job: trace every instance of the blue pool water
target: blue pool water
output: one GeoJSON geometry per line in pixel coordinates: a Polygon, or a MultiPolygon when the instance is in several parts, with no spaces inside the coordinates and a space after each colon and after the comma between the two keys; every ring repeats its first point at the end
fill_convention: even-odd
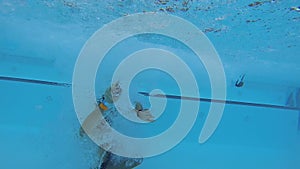
{"type": "MultiPolygon", "coordinates": [[[[0,77],[1,106],[0,131],[0,168],[11,169],[23,168],[34,169],[43,168],[48,169],[96,169],[100,164],[99,147],[86,136],[80,137],[80,124],[73,103],[72,86],[61,86],[6,80],[2,77],[10,77],[72,84],[73,73],[76,61],[86,41],[100,28],[118,18],[129,14],[151,12],[174,15],[189,21],[206,35],[217,51],[223,66],[226,79],[226,100],[284,106],[300,107],[300,60],[298,56],[300,40],[300,16],[299,1],[295,0],[238,1],[234,0],[221,0],[217,1],[193,0],[178,1],[164,0],[131,0],[99,1],[48,0],[36,1],[14,0],[0,0],[0,77]],[[245,74],[244,85],[240,87],[235,87],[235,81],[245,74]]],[[[212,136],[202,145],[198,140],[208,114],[211,104],[207,102],[200,102],[200,107],[195,123],[185,138],[170,150],[156,156],[144,158],[142,163],[135,168],[140,169],[164,168],[169,169],[185,168],[200,169],[300,169],[300,119],[299,110],[291,110],[261,107],[226,104],[221,121],[212,136]]],[[[201,97],[212,98],[210,79],[205,66],[193,51],[185,44],[177,40],[163,35],[144,34],[130,37],[114,46],[106,55],[99,67],[95,79],[95,95],[100,98],[111,82],[114,71],[125,58],[136,51],[148,48],[154,48],[166,50],[175,54],[185,62],[194,74],[201,97]]],[[[176,99],[167,99],[167,104],[162,114],[153,114],[158,117],[154,123],[138,124],[123,118],[116,110],[112,111],[115,130],[132,137],[149,137],[160,134],[171,126],[178,116],[181,101],[176,99]]],[[[121,85],[130,83],[128,94],[132,102],[139,101],[147,108],[151,108],[150,99],[137,93],[141,91],[149,92],[157,88],[167,94],[180,95],[180,88],[173,76],[157,69],[148,69],[138,73],[130,82],[120,80],[121,85]]],[[[141,25],[131,25],[134,30],[141,25]]],[[[187,108],[182,113],[191,113],[187,108]]],[[[183,67],[175,67],[180,72],[183,67]]],[[[177,31],[183,28],[172,28],[177,31]]],[[[97,45],[105,45],[105,41],[97,45]]],[[[155,98],[158,102],[162,98],[155,98]]]]}

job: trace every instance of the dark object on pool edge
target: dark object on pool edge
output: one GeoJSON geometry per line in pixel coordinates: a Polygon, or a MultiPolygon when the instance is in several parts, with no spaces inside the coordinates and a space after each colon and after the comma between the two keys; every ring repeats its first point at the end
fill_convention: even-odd
{"type": "Polygon", "coordinates": [[[238,87],[242,87],[244,84],[244,80],[245,74],[241,75],[243,76],[239,76],[241,77],[236,81],[235,86],[238,87]]]}
{"type": "Polygon", "coordinates": [[[141,94],[145,96],[154,97],[159,97],[164,98],[164,97],[172,99],[178,99],[195,101],[212,102],[228,104],[242,105],[247,106],[261,107],[270,108],[282,109],[291,110],[300,110],[300,107],[294,107],[278,105],[265,104],[259,103],[253,103],[236,101],[228,100],[221,100],[217,99],[201,98],[189,97],[183,96],[171,95],[155,94],[151,95],[150,93],[144,92],[139,92],[137,93],[141,94]]]}
{"type": "Polygon", "coordinates": [[[0,76],[0,80],[13,81],[19,82],[30,83],[40,84],[47,85],[59,86],[66,87],[70,87],[71,85],[72,84],[64,83],[57,82],[45,81],[41,80],[29,79],[20,78],[10,77],[0,76]]]}
{"type": "Polygon", "coordinates": [[[290,10],[293,11],[300,12],[300,6],[296,7],[291,7],[290,10]]]}

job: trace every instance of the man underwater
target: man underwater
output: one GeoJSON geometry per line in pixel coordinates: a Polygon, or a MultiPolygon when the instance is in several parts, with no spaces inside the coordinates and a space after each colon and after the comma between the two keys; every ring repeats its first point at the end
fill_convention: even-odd
{"type": "MultiPolygon", "coordinates": [[[[108,112],[110,104],[112,104],[118,100],[122,92],[119,82],[116,82],[109,87],[98,101],[98,105],[96,106],[94,111],[92,111],[84,121],[80,130],[80,134],[82,137],[86,133],[91,133],[95,134],[96,133],[99,135],[105,135],[105,132],[110,132],[110,127],[106,128],[102,128],[103,133],[98,133],[99,131],[99,127],[105,127],[104,125],[100,125],[102,124],[106,121],[107,122],[109,123],[104,117],[105,121],[104,121],[101,116],[105,116],[106,117],[110,115],[111,114],[108,114],[104,115],[105,112],[108,112]]],[[[103,148],[99,146],[98,156],[99,155],[100,162],[99,166],[95,167],[98,169],[131,169],[141,164],[143,160],[143,158],[131,158],[119,156],[112,153],[103,149],[103,148]]]]}

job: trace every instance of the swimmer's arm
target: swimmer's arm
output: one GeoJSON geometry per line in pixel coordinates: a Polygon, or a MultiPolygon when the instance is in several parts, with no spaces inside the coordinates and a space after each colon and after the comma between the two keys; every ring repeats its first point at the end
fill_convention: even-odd
{"type": "Polygon", "coordinates": [[[94,111],[91,112],[87,117],[82,124],[82,125],[80,129],[80,136],[84,136],[82,135],[86,133],[84,132],[88,132],[91,131],[98,123],[99,125],[99,120],[101,117],[101,112],[97,105],[94,111]]]}

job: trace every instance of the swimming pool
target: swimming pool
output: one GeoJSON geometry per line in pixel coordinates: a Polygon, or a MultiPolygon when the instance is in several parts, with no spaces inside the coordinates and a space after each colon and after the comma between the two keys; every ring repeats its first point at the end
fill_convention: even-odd
{"type": "MultiPolygon", "coordinates": [[[[199,103],[201,108],[196,112],[189,109],[182,109],[183,116],[196,114],[191,120],[194,124],[184,121],[180,127],[185,128],[191,124],[191,129],[181,141],[169,150],[150,157],[145,157],[136,168],[145,169],[156,168],[255,169],[299,169],[300,141],[299,109],[300,103],[300,60],[297,54],[299,50],[300,24],[299,2],[295,0],[238,1],[234,0],[207,1],[201,0],[196,1],[146,0],[87,1],[59,0],[27,1],[23,0],[0,0],[1,21],[0,56],[1,115],[0,126],[1,139],[0,168],[41,168],[84,169],[97,168],[103,160],[99,155],[99,147],[86,135],[80,136],[81,119],[74,101],[76,85],[74,74],[80,56],[83,61],[90,59],[83,54],[88,41],[97,36],[95,32],[123,17],[128,18],[134,14],[159,15],[179,17],[180,21],[195,26],[190,29],[186,26],[178,25],[168,18],[164,21],[170,26],[165,33],[156,34],[148,30],[144,33],[131,36],[114,45],[105,55],[95,74],[95,91],[86,91],[88,99],[77,98],[81,104],[94,96],[100,98],[107,88],[116,81],[112,80],[113,72],[129,57],[136,57],[137,62],[122,70],[118,79],[122,88],[128,84],[129,91],[123,90],[122,96],[126,93],[133,105],[121,104],[116,106],[110,104],[109,118],[116,130],[131,137],[146,138],[161,134],[176,123],[182,103],[190,104],[199,103]],[[226,83],[226,102],[222,118],[211,136],[203,143],[199,143],[199,136],[205,125],[209,110],[214,100],[202,101],[206,99],[223,99],[214,97],[212,86],[213,81],[207,65],[199,58],[189,44],[200,46],[205,44],[192,43],[188,38],[181,40],[166,35],[171,29],[176,35],[198,40],[198,33],[188,30],[201,30],[209,42],[213,45],[220,60],[226,83]],[[134,109],[134,102],[141,102],[145,108],[150,108],[155,118],[154,123],[135,123],[121,116],[119,109],[134,109]],[[197,86],[198,95],[193,91],[184,65],[178,66],[172,61],[166,61],[170,53],[175,55],[187,66],[192,73],[197,86]],[[135,77],[128,81],[129,69],[150,63],[169,68],[177,73],[171,74],[151,66],[137,73],[135,77]],[[150,92],[156,89],[170,96],[180,96],[165,98],[140,95],[138,92],[150,92]],[[165,104],[161,113],[150,103],[165,104]],[[186,90],[182,90],[184,85],[190,86],[186,90]],[[158,49],[150,52],[144,49],[158,49]],[[181,84],[177,78],[184,80],[181,84]],[[242,81],[241,86],[235,83],[242,81]],[[137,60],[143,57],[147,59],[137,60]]],[[[122,23],[115,29],[108,29],[117,36],[123,33],[146,28],[149,20],[143,22],[132,19],[122,23]]],[[[172,135],[164,142],[157,142],[153,145],[145,144],[143,148],[150,152],[154,149],[172,144],[176,137],[172,135]]],[[[153,29],[164,27],[165,22],[153,19],[153,29]]],[[[79,86],[88,84],[87,74],[83,74],[79,86]]],[[[210,67],[211,73],[218,71],[217,64],[210,67]]],[[[111,38],[96,44],[106,46],[111,38]]],[[[217,91],[221,90],[220,83],[216,83],[217,91]]],[[[130,115],[137,120],[134,110],[130,115]]],[[[178,135],[182,134],[179,127],[178,135]]]]}

